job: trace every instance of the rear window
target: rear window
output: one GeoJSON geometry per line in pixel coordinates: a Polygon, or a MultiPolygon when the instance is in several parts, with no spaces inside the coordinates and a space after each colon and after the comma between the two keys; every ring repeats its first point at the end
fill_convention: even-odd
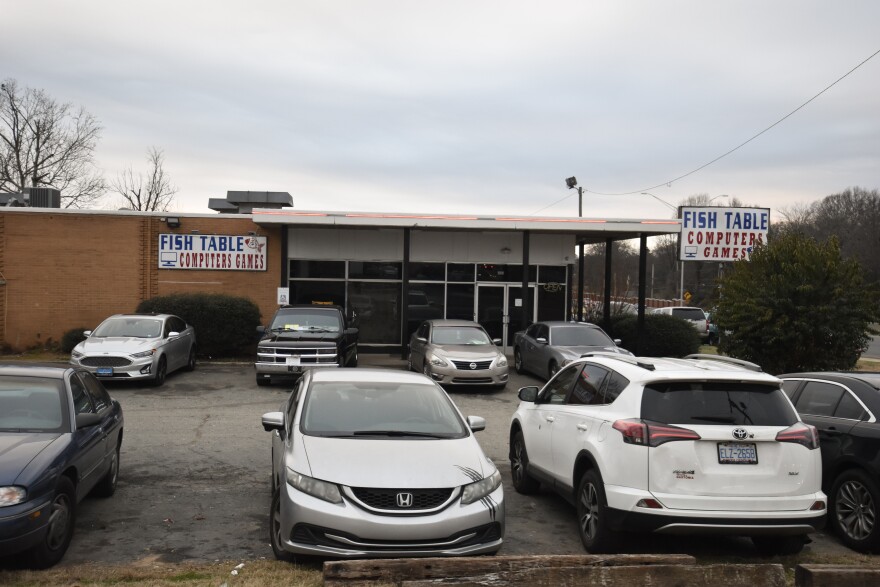
{"type": "Polygon", "coordinates": [[[699,320],[706,321],[706,316],[702,310],[698,308],[676,308],[672,310],[672,315],[676,317],[688,320],[699,320]]]}
{"type": "Polygon", "coordinates": [[[642,399],[642,419],[670,424],[709,425],[720,424],[762,426],[789,426],[797,422],[797,416],[782,390],[771,385],[730,382],[673,382],[654,384],[645,388],[642,399]]]}

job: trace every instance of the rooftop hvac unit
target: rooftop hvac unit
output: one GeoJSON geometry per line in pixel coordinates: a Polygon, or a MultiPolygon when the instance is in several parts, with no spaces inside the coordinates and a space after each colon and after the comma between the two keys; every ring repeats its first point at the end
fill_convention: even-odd
{"type": "Polygon", "coordinates": [[[30,207],[49,208],[60,208],[61,198],[61,194],[59,190],[51,188],[38,188],[30,187],[25,189],[29,196],[29,203],[30,207]]]}

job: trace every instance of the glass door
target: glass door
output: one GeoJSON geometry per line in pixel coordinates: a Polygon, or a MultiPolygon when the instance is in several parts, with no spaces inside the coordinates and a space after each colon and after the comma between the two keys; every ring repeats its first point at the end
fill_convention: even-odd
{"type": "MultiPolygon", "coordinates": [[[[508,352],[512,346],[515,332],[521,330],[523,306],[522,287],[504,284],[478,284],[476,307],[477,322],[481,324],[493,339],[501,338],[504,352],[508,352]]],[[[529,286],[528,291],[530,298],[531,317],[530,321],[534,319],[535,311],[535,286],[529,286]]]]}

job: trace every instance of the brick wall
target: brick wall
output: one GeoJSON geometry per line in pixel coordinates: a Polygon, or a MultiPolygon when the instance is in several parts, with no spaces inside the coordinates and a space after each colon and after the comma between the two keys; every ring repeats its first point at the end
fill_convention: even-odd
{"type": "Polygon", "coordinates": [[[59,340],[65,331],[78,327],[93,328],[102,320],[113,313],[133,311],[142,300],[159,295],[183,292],[209,292],[249,297],[259,306],[265,321],[270,318],[276,307],[276,290],[280,279],[281,255],[280,228],[263,229],[247,218],[217,216],[181,217],[181,228],[172,230],[156,215],[9,209],[0,211],[0,333],[4,345],[14,350],[21,350],[59,340]],[[241,235],[251,231],[267,238],[267,270],[262,272],[158,269],[158,235],[163,232],[191,233],[193,229],[205,234],[241,235]]]}

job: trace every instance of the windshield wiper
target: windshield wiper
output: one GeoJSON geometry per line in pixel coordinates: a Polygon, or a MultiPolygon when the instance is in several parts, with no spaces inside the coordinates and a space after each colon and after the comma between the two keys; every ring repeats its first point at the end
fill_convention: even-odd
{"type": "Polygon", "coordinates": [[[728,416],[710,416],[692,416],[691,419],[695,420],[699,420],[711,422],[724,423],[735,423],[735,418],[728,416]]]}
{"type": "Polygon", "coordinates": [[[446,435],[441,435],[434,433],[417,432],[413,431],[387,430],[363,430],[351,432],[353,436],[379,436],[402,437],[413,437],[436,438],[440,439],[449,437],[446,435]]]}

